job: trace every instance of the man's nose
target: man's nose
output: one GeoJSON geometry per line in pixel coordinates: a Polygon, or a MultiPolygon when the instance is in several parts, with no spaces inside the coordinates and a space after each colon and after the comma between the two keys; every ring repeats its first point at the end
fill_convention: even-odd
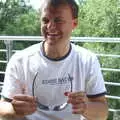
{"type": "Polygon", "coordinates": [[[49,23],[47,25],[47,29],[56,29],[56,25],[54,21],[49,21],[49,23]]]}

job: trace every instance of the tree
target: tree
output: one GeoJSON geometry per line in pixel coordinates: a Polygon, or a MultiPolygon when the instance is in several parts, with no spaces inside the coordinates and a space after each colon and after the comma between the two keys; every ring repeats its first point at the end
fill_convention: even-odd
{"type": "Polygon", "coordinates": [[[22,35],[27,36],[40,35],[40,24],[38,14],[36,11],[32,10],[30,11],[28,12],[30,13],[26,13],[19,15],[15,18],[13,23],[11,24],[12,23],[7,23],[5,30],[2,32],[3,34],[12,35],[18,35],[18,36],[22,35]]]}
{"type": "Polygon", "coordinates": [[[5,30],[7,26],[7,24],[13,24],[15,19],[17,19],[15,18],[21,15],[21,14],[28,13],[31,8],[31,6],[27,6],[25,2],[26,1],[20,0],[8,0],[4,1],[6,2],[0,1],[0,22],[1,20],[0,25],[0,32],[1,34],[4,30],[5,32],[5,30]]]}
{"type": "Polygon", "coordinates": [[[80,9],[79,16],[79,24],[78,29],[72,34],[75,34],[77,36],[88,36],[111,37],[119,37],[120,35],[120,33],[119,28],[120,30],[120,25],[119,27],[117,23],[118,19],[118,14],[116,14],[120,11],[117,9],[116,8],[120,7],[116,5],[117,5],[118,0],[87,0],[82,4],[80,4],[80,6],[79,11],[80,9]],[[118,30],[119,32],[118,34],[118,30]]]}

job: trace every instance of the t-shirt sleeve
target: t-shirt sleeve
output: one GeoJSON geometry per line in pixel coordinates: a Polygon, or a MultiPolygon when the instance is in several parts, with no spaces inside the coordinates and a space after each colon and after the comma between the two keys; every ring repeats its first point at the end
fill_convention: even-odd
{"type": "Polygon", "coordinates": [[[97,57],[95,55],[92,60],[91,60],[88,78],[87,79],[87,85],[86,89],[88,97],[94,97],[106,94],[106,90],[103,77],[100,66],[100,64],[97,57]]]}
{"type": "Polygon", "coordinates": [[[22,93],[22,89],[23,85],[21,81],[21,79],[23,79],[22,69],[21,66],[17,60],[16,55],[13,55],[10,60],[8,64],[7,65],[5,75],[3,88],[1,94],[3,96],[6,98],[11,98],[16,94],[20,94],[22,93]]]}

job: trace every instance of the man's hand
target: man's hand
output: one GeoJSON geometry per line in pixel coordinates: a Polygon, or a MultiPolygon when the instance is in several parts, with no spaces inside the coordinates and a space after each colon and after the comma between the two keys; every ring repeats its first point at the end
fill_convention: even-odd
{"type": "Polygon", "coordinates": [[[17,95],[15,96],[14,96],[12,101],[11,104],[12,104],[15,111],[15,115],[16,113],[15,117],[25,117],[23,116],[27,115],[31,114],[35,112],[37,107],[36,102],[36,98],[32,96],[24,95],[17,95]]]}
{"type": "Polygon", "coordinates": [[[87,98],[85,92],[75,92],[73,93],[71,92],[67,93],[64,95],[68,96],[68,104],[69,102],[72,106],[72,113],[75,114],[82,114],[86,111],[87,107],[87,103],[86,105],[87,101],[87,98]]]}
{"type": "Polygon", "coordinates": [[[107,120],[108,112],[108,107],[106,99],[104,95],[102,96],[100,96],[92,98],[88,98],[84,92],[79,92],[71,93],[73,92],[69,92],[64,94],[67,96],[68,96],[68,104],[69,102],[72,106],[72,113],[75,114],[82,114],[86,119],[95,120],[97,119],[102,120],[107,120]]]}

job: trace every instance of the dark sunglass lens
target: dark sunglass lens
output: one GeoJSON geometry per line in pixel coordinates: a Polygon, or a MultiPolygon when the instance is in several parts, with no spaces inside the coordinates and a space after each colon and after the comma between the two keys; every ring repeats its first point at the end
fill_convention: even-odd
{"type": "Polygon", "coordinates": [[[49,110],[48,106],[43,105],[39,103],[38,102],[38,107],[43,110],[49,110]]]}
{"type": "Polygon", "coordinates": [[[55,106],[54,109],[56,111],[60,111],[60,106],[55,106]]]}
{"type": "Polygon", "coordinates": [[[56,111],[60,111],[66,108],[68,104],[66,103],[63,104],[59,106],[57,106],[53,109],[56,111]]]}

